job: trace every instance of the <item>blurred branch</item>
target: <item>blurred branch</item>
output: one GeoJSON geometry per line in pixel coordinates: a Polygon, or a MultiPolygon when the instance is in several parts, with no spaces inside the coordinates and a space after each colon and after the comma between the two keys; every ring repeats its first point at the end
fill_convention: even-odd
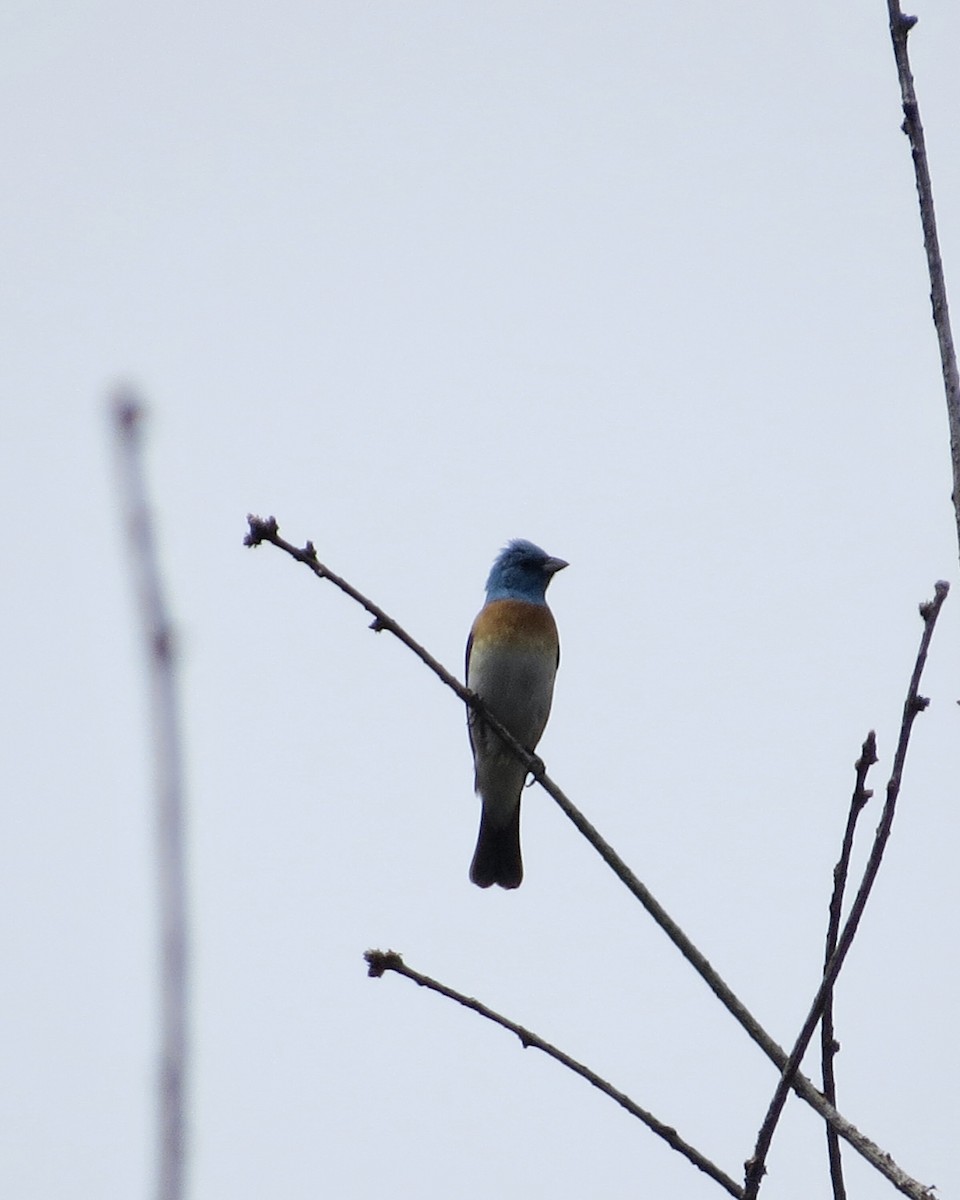
{"type": "Polygon", "coordinates": [[[590,1069],[535,1034],[492,1010],[480,1002],[408,967],[397,952],[370,950],[363,955],[369,966],[368,975],[379,978],[387,971],[392,971],[460,1004],[513,1033],[519,1038],[524,1048],[533,1047],[540,1050],[586,1080],[643,1123],[695,1166],[714,1180],[731,1195],[740,1199],[744,1195],[741,1187],[712,1162],[679,1136],[675,1129],[663,1123],[590,1069]]]}
{"type": "MultiPolygon", "coordinates": [[[[507,745],[657,923],[744,1030],[782,1072],[788,1061],[786,1053],[769,1035],[672,918],[558,786],[548,776],[541,760],[523,747],[487,710],[480,699],[463,685],[383,610],[318,561],[312,541],[301,550],[280,537],[276,520],[272,517],[265,519],[250,515],[244,544],[253,547],[267,541],[309,567],[318,578],[327,579],[362,606],[375,618],[370,627],[377,631],[388,629],[413,651],[460,699],[473,708],[507,745]]],[[[834,1108],[808,1078],[798,1071],[793,1071],[790,1086],[837,1130],[838,1134],[899,1189],[918,1200],[928,1197],[928,1190],[900,1169],[894,1161],[834,1108]]]]}
{"type": "MultiPolygon", "coordinates": [[[[840,857],[834,869],[834,887],[830,902],[824,961],[825,972],[838,944],[844,895],[857,822],[860,814],[874,792],[865,786],[869,768],[877,762],[875,731],[870,730],[863,744],[861,754],[855,765],[855,784],[850,804],[840,857]]],[[[826,994],[821,1025],[821,1057],[824,1094],[831,1104],[836,1105],[836,1091],[834,1059],[840,1047],[835,1037],[833,1014],[833,987],[826,994]]],[[[846,1200],[840,1144],[836,1131],[827,1122],[826,1133],[830,1171],[834,1200],[846,1200]]]]}
{"type": "Polygon", "coordinates": [[[181,744],[175,674],[175,658],[172,629],[163,594],[143,474],[141,427],[144,412],[136,396],[122,391],[114,397],[112,414],[117,441],[121,507],[126,528],[130,567],[134,582],[147,657],[153,738],[160,929],[160,956],[159,969],[161,1024],[158,1109],[158,1172],[156,1193],[158,1200],[181,1200],[184,1194],[186,1133],[185,1114],[187,1059],[187,921],[181,744]]]}
{"type": "MultiPolygon", "coordinates": [[[[924,628],[904,705],[900,733],[882,815],[859,889],[836,947],[825,969],[823,978],[797,1040],[782,1071],[781,1078],[759,1133],[754,1154],[746,1164],[745,1200],[755,1200],[765,1170],[765,1160],[778,1121],[797,1070],[856,933],[879,869],[892,826],[913,724],[917,715],[928,706],[929,701],[919,695],[919,685],[936,622],[949,589],[945,581],[935,583],[935,599],[919,606],[924,628]]],[[[915,1194],[898,1184],[908,1194],[915,1194]]]]}
{"type": "Polygon", "coordinates": [[[959,544],[960,540],[960,380],[953,340],[946,287],[937,229],[932,185],[924,136],[908,53],[908,36],[918,18],[902,14],[899,0],[887,0],[890,30],[899,79],[904,117],[902,128],[910,140],[931,290],[932,315],[938,339],[949,426],[953,483],[952,497],[959,544]]]}

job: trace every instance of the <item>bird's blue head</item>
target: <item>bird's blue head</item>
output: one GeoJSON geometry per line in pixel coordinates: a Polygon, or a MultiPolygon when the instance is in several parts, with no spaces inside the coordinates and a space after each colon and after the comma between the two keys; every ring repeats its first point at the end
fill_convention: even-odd
{"type": "Polygon", "coordinates": [[[486,585],[487,601],[510,599],[544,604],[546,589],[554,574],[568,565],[564,560],[549,556],[539,547],[525,539],[514,539],[502,550],[493,564],[486,585]]]}

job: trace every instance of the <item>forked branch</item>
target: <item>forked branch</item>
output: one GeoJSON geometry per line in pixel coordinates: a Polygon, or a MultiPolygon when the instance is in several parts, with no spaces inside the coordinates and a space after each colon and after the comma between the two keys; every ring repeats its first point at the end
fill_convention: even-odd
{"type": "Polygon", "coordinates": [[[753,1157],[746,1163],[745,1200],[755,1200],[764,1171],[766,1156],[795,1073],[801,1061],[854,938],[879,869],[892,826],[912,729],[916,717],[930,702],[919,694],[919,686],[936,622],[949,589],[947,582],[939,581],[935,586],[935,599],[919,606],[924,627],[903,710],[901,726],[884,808],[857,895],[801,1031],[782,1071],[781,1078],[759,1133],[753,1157]]]}
{"type": "MultiPolygon", "coordinates": [[[[782,1072],[788,1056],[746,1008],[704,956],[637,877],[549,776],[541,760],[522,747],[485,707],[480,699],[463,685],[398,624],[386,612],[319,561],[311,541],[302,550],[281,538],[274,517],[264,519],[250,515],[244,545],[256,546],[268,541],[304,564],[319,578],[328,580],[361,605],[375,618],[371,626],[375,631],[388,630],[413,651],[460,699],[473,708],[507,745],[657,923],[747,1033],[782,1072]]],[[[906,1173],[884,1152],[836,1110],[806,1076],[795,1070],[791,1075],[791,1087],[837,1130],[838,1134],[901,1191],[917,1200],[927,1200],[930,1191],[906,1173]]]]}

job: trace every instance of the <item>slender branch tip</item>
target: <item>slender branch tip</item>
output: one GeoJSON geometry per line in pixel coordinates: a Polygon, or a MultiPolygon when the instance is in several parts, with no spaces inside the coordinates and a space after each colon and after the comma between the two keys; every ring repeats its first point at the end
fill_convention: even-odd
{"type": "Polygon", "coordinates": [[[368,976],[374,978],[381,978],[386,971],[393,970],[401,970],[404,966],[403,959],[399,953],[392,951],[383,951],[371,949],[364,953],[364,958],[368,965],[368,976]]]}
{"type": "Polygon", "coordinates": [[[123,389],[116,394],[114,401],[114,415],[118,428],[126,435],[132,434],[143,419],[144,413],[143,406],[131,391],[123,389]]]}
{"type": "Polygon", "coordinates": [[[950,589],[949,582],[939,579],[934,586],[934,599],[920,603],[919,612],[924,622],[928,622],[936,616],[950,589]]]}
{"type": "Polygon", "coordinates": [[[272,540],[279,535],[278,523],[273,516],[264,519],[249,513],[247,517],[249,529],[247,534],[244,538],[244,546],[254,547],[261,544],[265,540],[272,540]]]}
{"type": "Polygon", "coordinates": [[[158,1015],[160,1019],[157,1073],[157,1195],[165,1200],[183,1199],[189,1134],[186,1106],[190,1068],[189,1045],[189,927],[185,856],[186,841],[183,755],[175,662],[176,644],[156,549],[156,536],[149,509],[149,496],[144,474],[142,425],[147,410],[130,387],[116,389],[111,407],[118,447],[120,509],[125,519],[130,567],[145,644],[150,697],[149,718],[153,743],[158,904],[158,1015]]]}

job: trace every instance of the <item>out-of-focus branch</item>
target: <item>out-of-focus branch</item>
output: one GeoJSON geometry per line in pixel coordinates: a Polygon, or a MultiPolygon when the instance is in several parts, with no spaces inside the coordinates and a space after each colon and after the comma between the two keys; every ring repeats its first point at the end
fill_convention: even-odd
{"type": "Polygon", "coordinates": [[[920,605],[920,613],[924,627],[904,706],[900,733],[884,807],[861,883],[836,947],[825,969],[823,978],[797,1040],[782,1071],[781,1078],[759,1133],[754,1154],[746,1164],[745,1200],[755,1200],[765,1169],[765,1160],[774,1132],[796,1072],[856,933],[879,869],[892,826],[913,724],[917,715],[927,707],[929,701],[919,695],[919,685],[936,622],[950,587],[944,580],[935,585],[935,599],[920,605]]]}
{"type": "MultiPolygon", "coordinates": [[[[745,1007],[705,957],[599,833],[547,774],[543,762],[524,748],[486,708],[480,699],[462,684],[400,626],[387,613],[317,560],[316,550],[310,541],[302,550],[280,538],[275,517],[264,519],[250,515],[244,544],[252,547],[268,541],[309,567],[318,578],[327,579],[360,604],[375,618],[370,627],[377,631],[388,630],[413,651],[460,699],[473,708],[506,744],[657,923],[747,1033],[782,1072],[788,1056],[745,1007]]],[[[835,1109],[809,1079],[798,1071],[793,1071],[791,1087],[837,1130],[838,1134],[899,1189],[917,1200],[926,1200],[928,1189],[904,1172],[891,1158],[835,1109]]]]}
{"type": "Polygon", "coordinates": [[[484,1004],[408,967],[397,952],[370,950],[364,954],[370,976],[378,978],[390,970],[460,1004],[517,1035],[524,1048],[533,1047],[540,1050],[583,1078],[641,1121],[685,1158],[739,1200],[743,1194],[741,1187],[716,1165],[678,1135],[675,1129],[663,1123],[589,1068],[535,1034],[489,1008],[484,1004]]]}
{"type": "MultiPolygon", "coordinates": [[[[825,972],[836,949],[839,936],[843,901],[857,822],[860,814],[874,792],[866,787],[867,775],[871,766],[877,762],[875,731],[870,730],[863,744],[861,754],[855,765],[855,784],[851,800],[839,859],[834,869],[834,886],[830,902],[824,961],[825,972]]],[[[836,1091],[834,1059],[840,1047],[836,1040],[833,1016],[833,988],[826,995],[821,1026],[821,1057],[824,1094],[831,1104],[836,1105],[836,1091]]],[[[846,1200],[839,1138],[831,1125],[826,1123],[826,1134],[831,1178],[834,1200],[846,1200]]]]}
{"type": "Polygon", "coordinates": [[[112,413],[117,442],[121,508],[126,529],[131,573],[133,577],[146,652],[149,681],[151,726],[153,735],[160,934],[159,970],[161,1027],[159,1072],[156,1200],[182,1200],[185,1189],[186,1124],[185,1111],[188,1058],[187,1015],[187,920],[182,760],[173,635],[161,583],[143,473],[141,434],[143,409],[136,396],[123,391],[114,398],[112,413]]]}
{"type": "Polygon", "coordinates": [[[952,494],[959,545],[960,541],[960,380],[950,320],[948,301],[936,221],[933,192],[923,128],[908,53],[908,35],[917,22],[917,17],[902,14],[899,0],[887,0],[889,24],[899,79],[904,117],[902,128],[909,138],[914,168],[931,290],[932,313],[938,339],[948,416],[953,484],[952,494]]]}

